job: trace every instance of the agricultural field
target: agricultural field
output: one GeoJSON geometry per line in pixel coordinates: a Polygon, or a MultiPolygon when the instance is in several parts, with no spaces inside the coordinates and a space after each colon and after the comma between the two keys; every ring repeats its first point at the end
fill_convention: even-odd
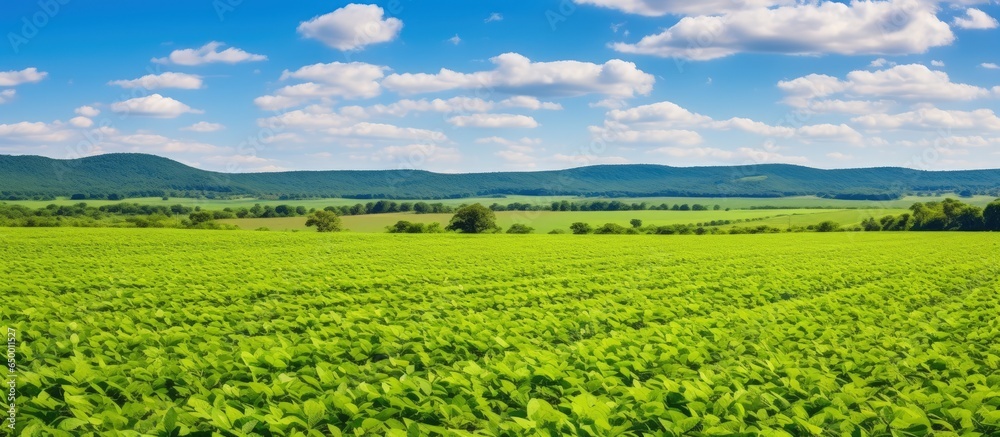
{"type": "Polygon", "coordinates": [[[878,219],[887,215],[897,215],[910,212],[906,209],[879,209],[873,210],[863,209],[861,210],[808,210],[804,211],[788,210],[773,210],[771,215],[760,221],[725,226],[721,228],[728,228],[736,226],[755,226],[764,225],[781,229],[787,229],[791,227],[805,227],[818,224],[828,220],[846,226],[854,226],[871,217],[878,219]]]}
{"type": "MultiPolygon", "coordinates": [[[[774,198],[715,198],[681,197],[607,198],[593,198],[570,196],[523,196],[511,195],[500,198],[474,198],[427,200],[394,200],[398,202],[412,202],[423,201],[431,203],[441,203],[455,207],[464,204],[480,203],[488,206],[495,202],[504,205],[516,202],[543,205],[549,205],[555,201],[576,201],[617,200],[629,203],[637,203],[646,202],[651,205],[669,204],[688,204],[719,205],[723,208],[740,209],[767,207],[796,208],[843,208],[880,209],[907,208],[914,203],[943,199],[947,197],[960,198],[956,193],[933,197],[908,196],[901,199],[888,201],[867,201],[828,199],[811,196],[805,196],[774,198]]],[[[172,205],[179,204],[190,207],[200,206],[202,209],[219,210],[226,208],[249,208],[257,204],[275,206],[282,204],[320,209],[330,206],[349,206],[359,203],[366,203],[373,200],[336,198],[330,199],[281,200],[264,200],[252,198],[230,199],[223,200],[215,199],[169,198],[165,201],[159,197],[148,197],[144,198],[132,198],[121,201],[97,200],[72,200],[65,198],[44,201],[14,201],[4,200],[5,203],[22,205],[32,208],[41,208],[51,204],[68,205],[84,202],[89,205],[98,206],[126,202],[147,205],[172,205]]],[[[963,202],[982,207],[997,198],[989,196],[976,196],[969,198],[961,198],[963,202]]]]}
{"type": "Polygon", "coordinates": [[[849,436],[1000,435],[1000,233],[821,233],[717,236],[429,235],[285,233],[138,229],[0,229],[0,274],[4,278],[2,324],[17,333],[17,436],[132,435],[310,435],[448,435],[849,436]]]}
{"type": "MultiPolygon", "coordinates": [[[[783,229],[792,226],[808,226],[831,220],[845,226],[857,224],[869,217],[879,218],[885,215],[904,213],[906,209],[848,210],[806,209],[779,209],[773,210],[689,211],[582,211],[561,212],[543,211],[506,211],[496,212],[497,224],[505,229],[516,223],[522,223],[535,228],[535,233],[546,233],[555,229],[567,230],[573,222],[585,222],[596,226],[611,222],[628,227],[631,219],[639,219],[648,225],[693,224],[718,220],[755,220],[726,226],[758,226],[764,224],[783,229]]],[[[395,213],[351,216],[341,217],[344,228],[354,232],[385,232],[386,228],[401,220],[424,223],[436,222],[447,225],[453,214],[428,214],[395,213]]],[[[304,230],[310,229],[305,226],[306,217],[227,219],[219,220],[220,223],[238,226],[242,229],[252,230],[264,227],[273,231],[304,230]]]]}

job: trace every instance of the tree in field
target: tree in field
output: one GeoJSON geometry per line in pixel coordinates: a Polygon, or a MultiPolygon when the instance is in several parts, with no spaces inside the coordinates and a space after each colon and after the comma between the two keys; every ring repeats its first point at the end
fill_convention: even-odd
{"type": "Polygon", "coordinates": [[[413,226],[412,222],[400,220],[396,224],[387,227],[389,233],[407,233],[413,226]]]}
{"type": "Polygon", "coordinates": [[[380,214],[390,212],[391,203],[385,200],[381,200],[377,202],[370,208],[369,213],[374,214],[380,214]]]}
{"type": "Polygon", "coordinates": [[[310,215],[305,225],[309,227],[315,226],[318,232],[337,232],[341,231],[341,221],[339,216],[334,212],[322,210],[324,211],[317,211],[310,215]]]}
{"type": "Polygon", "coordinates": [[[514,224],[505,232],[508,234],[531,234],[535,229],[524,224],[514,224]]]}
{"type": "Polygon", "coordinates": [[[628,229],[618,224],[614,223],[608,223],[602,226],[601,226],[594,230],[594,234],[624,234],[628,232],[628,229]]]}
{"type": "Polygon", "coordinates": [[[248,210],[251,217],[261,217],[264,211],[264,209],[260,204],[256,204],[248,210]]]}
{"type": "Polygon", "coordinates": [[[274,210],[275,214],[279,216],[284,217],[290,216],[294,209],[288,205],[277,205],[274,210]]]}
{"type": "Polygon", "coordinates": [[[952,219],[952,222],[957,229],[963,231],[981,231],[985,229],[983,210],[977,207],[970,205],[964,205],[956,210],[952,219]]]}
{"type": "Polygon", "coordinates": [[[211,221],[214,218],[212,213],[207,211],[197,211],[199,212],[194,212],[189,215],[189,219],[193,225],[197,225],[203,223],[211,221]]]}
{"type": "Polygon", "coordinates": [[[905,213],[899,216],[892,225],[892,230],[897,231],[910,231],[913,225],[911,214],[905,213]]]}
{"type": "Polygon", "coordinates": [[[831,221],[824,221],[816,226],[816,232],[832,232],[836,231],[840,229],[840,225],[838,223],[831,221]]]}
{"type": "MultiPolygon", "coordinates": [[[[875,220],[873,217],[869,217],[862,222],[862,227],[864,231],[881,231],[883,228],[883,223],[875,220]]],[[[891,223],[895,217],[888,216],[886,221],[891,223]]]]}
{"type": "Polygon", "coordinates": [[[488,208],[478,203],[466,206],[459,209],[452,218],[446,229],[452,231],[458,231],[464,233],[473,233],[496,232],[500,230],[496,223],[496,217],[494,212],[488,208]]]}
{"type": "Polygon", "coordinates": [[[991,231],[1000,231],[1000,200],[997,200],[987,205],[983,212],[985,229],[991,231]]]}
{"type": "Polygon", "coordinates": [[[586,234],[591,233],[593,229],[589,224],[581,222],[574,222],[570,227],[571,231],[575,234],[586,234]]]}
{"type": "Polygon", "coordinates": [[[643,223],[643,221],[639,219],[633,219],[629,221],[631,222],[630,223],[633,228],[638,228],[642,227],[643,223]]]}

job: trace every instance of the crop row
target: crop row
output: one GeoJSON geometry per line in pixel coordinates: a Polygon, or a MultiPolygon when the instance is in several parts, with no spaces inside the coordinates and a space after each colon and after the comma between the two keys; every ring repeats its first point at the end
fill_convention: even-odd
{"type": "Polygon", "coordinates": [[[1000,275],[1000,237],[990,234],[799,234],[663,238],[648,237],[344,235],[60,229],[0,230],[0,273],[11,279],[5,286],[5,323],[20,331],[19,435],[364,435],[862,435],[988,435],[1000,433],[1000,275]]]}

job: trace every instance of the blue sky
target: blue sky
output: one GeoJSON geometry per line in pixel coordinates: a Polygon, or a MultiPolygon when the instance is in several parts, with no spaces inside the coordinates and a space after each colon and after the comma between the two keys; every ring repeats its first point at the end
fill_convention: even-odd
{"type": "Polygon", "coordinates": [[[352,4],[324,1],[276,2],[225,0],[195,2],[43,0],[6,5],[0,26],[6,37],[0,48],[0,153],[70,158],[117,152],[153,153],[209,170],[232,171],[417,168],[447,172],[554,169],[606,163],[653,163],[679,166],[747,164],[782,162],[823,168],[897,166],[925,169],[1000,168],[1000,59],[997,3],[977,0],[887,0],[844,2],[781,0],[732,0],[388,1],[352,4]]]}

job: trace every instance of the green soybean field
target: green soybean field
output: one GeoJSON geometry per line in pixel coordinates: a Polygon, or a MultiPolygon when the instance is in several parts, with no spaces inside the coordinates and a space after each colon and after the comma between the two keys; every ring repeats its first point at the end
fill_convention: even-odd
{"type": "Polygon", "coordinates": [[[2,325],[17,338],[7,356],[16,355],[15,397],[4,396],[18,436],[321,436],[360,435],[829,436],[1000,436],[1000,233],[817,233],[707,236],[433,235],[282,233],[134,229],[0,229],[0,274],[3,300],[2,325]]]}

